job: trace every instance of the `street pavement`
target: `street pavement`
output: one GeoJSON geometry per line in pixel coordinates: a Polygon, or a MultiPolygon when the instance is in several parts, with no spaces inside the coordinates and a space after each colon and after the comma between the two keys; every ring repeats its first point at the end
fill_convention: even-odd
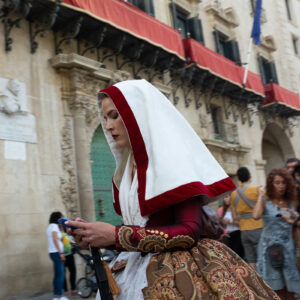
{"type": "MultiPolygon", "coordinates": [[[[49,294],[46,294],[31,298],[14,298],[11,300],[52,300],[53,298],[53,294],[51,293],[47,293],[49,294]]],[[[78,295],[71,295],[73,296],[69,297],[70,300],[84,300],[78,295]]],[[[84,298],[87,299],[95,299],[96,297],[96,293],[94,293],[88,298],[84,298]]]]}

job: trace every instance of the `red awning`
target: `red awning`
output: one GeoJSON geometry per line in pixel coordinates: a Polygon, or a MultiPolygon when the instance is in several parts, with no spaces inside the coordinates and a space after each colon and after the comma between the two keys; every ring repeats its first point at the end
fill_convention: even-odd
{"type": "Polygon", "coordinates": [[[300,111],[300,99],[299,95],[280,86],[274,83],[270,83],[264,86],[266,97],[266,99],[263,105],[266,106],[273,104],[277,102],[282,105],[286,106],[294,110],[296,110],[300,111]]]}
{"type": "Polygon", "coordinates": [[[101,0],[97,1],[93,0],[63,0],[63,5],[72,9],[89,15],[92,17],[130,34],[146,41],[151,44],[161,48],[170,53],[177,55],[180,59],[185,60],[185,56],[182,39],[180,33],[171,27],[163,23],[127,2],[120,0],[101,0]]]}
{"type": "MultiPolygon", "coordinates": [[[[189,63],[197,63],[199,68],[207,70],[211,73],[223,79],[241,87],[242,88],[243,77],[244,73],[244,69],[232,61],[210,49],[206,47],[200,43],[190,38],[186,38],[188,39],[184,39],[184,45],[186,53],[186,56],[190,58],[189,63]]],[[[252,92],[260,95],[264,98],[264,88],[260,76],[250,71],[249,70],[246,85],[246,89],[252,92]]]]}

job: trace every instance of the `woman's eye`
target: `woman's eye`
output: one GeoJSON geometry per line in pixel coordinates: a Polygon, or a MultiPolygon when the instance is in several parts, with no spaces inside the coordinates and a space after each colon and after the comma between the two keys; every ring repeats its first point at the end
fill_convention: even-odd
{"type": "Polygon", "coordinates": [[[111,118],[115,120],[116,119],[117,119],[119,115],[118,112],[114,111],[116,112],[112,112],[111,117],[111,118]]]}

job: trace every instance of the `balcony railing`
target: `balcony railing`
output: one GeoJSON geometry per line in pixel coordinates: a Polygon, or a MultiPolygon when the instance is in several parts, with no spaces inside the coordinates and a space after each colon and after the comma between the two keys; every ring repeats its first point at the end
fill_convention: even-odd
{"type": "Polygon", "coordinates": [[[232,144],[239,144],[238,132],[237,125],[223,122],[218,121],[220,122],[216,123],[211,122],[209,128],[210,126],[210,138],[223,141],[232,144]]]}

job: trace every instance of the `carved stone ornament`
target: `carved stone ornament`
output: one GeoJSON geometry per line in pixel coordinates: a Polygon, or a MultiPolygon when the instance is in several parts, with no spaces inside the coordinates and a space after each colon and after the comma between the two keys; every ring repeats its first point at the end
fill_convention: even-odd
{"type": "Polygon", "coordinates": [[[68,217],[75,219],[79,215],[78,202],[77,179],[73,163],[75,158],[72,135],[73,137],[72,119],[67,116],[62,132],[62,139],[61,143],[62,157],[63,171],[63,175],[60,179],[60,188],[63,202],[65,206],[67,213],[68,217]]]}
{"type": "Polygon", "coordinates": [[[234,8],[230,7],[223,9],[222,4],[218,1],[214,1],[214,3],[209,3],[205,8],[206,12],[217,21],[227,26],[236,27],[240,24],[237,15],[234,10],[234,8]]]}
{"type": "Polygon", "coordinates": [[[21,105],[20,94],[21,87],[20,82],[14,79],[10,79],[6,81],[6,82],[0,89],[0,111],[5,113],[9,115],[11,115],[22,111],[21,105]]]}
{"type": "Polygon", "coordinates": [[[112,77],[109,83],[109,86],[119,82],[131,79],[131,74],[129,72],[122,70],[119,70],[115,71],[112,75],[112,77]]]}
{"type": "Polygon", "coordinates": [[[99,117],[99,112],[98,105],[89,102],[87,106],[86,107],[86,122],[89,124],[91,124],[96,118],[98,121],[99,117]]]}
{"type": "Polygon", "coordinates": [[[273,36],[272,35],[268,35],[261,38],[261,46],[267,49],[267,51],[273,52],[277,50],[277,48],[275,40],[273,36]]]}
{"type": "Polygon", "coordinates": [[[199,116],[200,124],[201,128],[207,128],[208,126],[207,115],[203,114],[199,114],[199,116]]]}

